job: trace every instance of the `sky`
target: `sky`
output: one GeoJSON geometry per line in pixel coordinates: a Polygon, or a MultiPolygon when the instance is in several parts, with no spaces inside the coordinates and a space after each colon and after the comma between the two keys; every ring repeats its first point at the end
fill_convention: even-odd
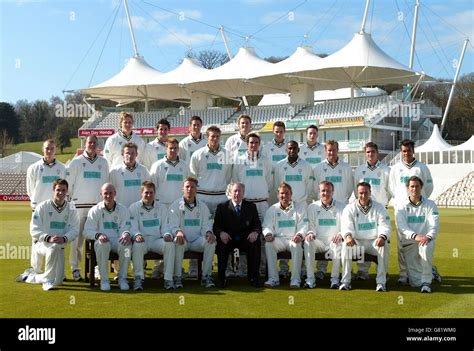
{"type": "MultiPolygon", "coordinates": [[[[176,68],[188,51],[215,50],[225,52],[224,44],[218,28],[223,25],[230,49],[235,56],[241,46],[253,47],[261,58],[290,56],[300,45],[311,45],[315,53],[331,54],[343,47],[360,30],[366,2],[361,0],[128,0],[139,54],[153,67],[163,72],[176,68]]],[[[14,103],[22,98],[31,101],[39,99],[49,100],[52,96],[64,97],[63,91],[74,90],[99,84],[118,73],[134,53],[122,0],[0,0],[0,101],[14,103]]],[[[438,78],[453,79],[465,37],[474,42],[474,2],[470,0],[421,0],[414,69],[438,78]]],[[[371,33],[375,41],[384,51],[403,64],[408,65],[415,0],[372,0],[365,31],[371,33]]],[[[474,72],[474,43],[469,43],[460,74],[474,72]]]]}

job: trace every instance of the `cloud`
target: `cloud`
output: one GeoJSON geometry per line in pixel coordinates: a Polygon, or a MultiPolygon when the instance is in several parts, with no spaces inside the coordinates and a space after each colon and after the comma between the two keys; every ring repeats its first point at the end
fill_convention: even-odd
{"type": "Polygon", "coordinates": [[[161,45],[174,45],[178,44],[182,45],[184,44],[191,47],[205,43],[211,42],[215,39],[215,34],[199,33],[191,33],[187,31],[189,30],[183,29],[179,30],[175,30],[169,29],[174,33],[172,34],[170,33],[157,39],[157,42],[161,45]]]}

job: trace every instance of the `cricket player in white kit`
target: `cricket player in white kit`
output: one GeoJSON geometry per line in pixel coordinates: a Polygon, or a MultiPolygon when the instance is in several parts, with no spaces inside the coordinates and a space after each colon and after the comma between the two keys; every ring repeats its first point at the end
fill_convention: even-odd
{"type": "Polygon", "coordinates": [[[182,195],[182,185],[185,178],[191,175],[190,174],[189,165],[178,157],[179,149],[179,144],[176,138],[169,138],[167,144],[165,157],[160,160],[155,162],[151,168],[150,175],[152,181],[156,186],[156,197],[162,205],[169,206],[182,195]]]}
{"type": "MultiPolygon", "coordinates": [[[[51,198],[51,190],[53,182],[59,178],[64,179],[66,175],[66,168],[63,163],[60,162],[55,159],[56,145],[54,139],[49,139],[44,142],[42,147],[43,155],[43,159],[39,160],[28,167],[26,180],[27,192],[30,199],[30,205],[34,213],[36,206],[42,202],[51,198]]],[[[35,239],[32,238],[32,245],[30,261],[31,267],[32,270],[37,273],[41,273],[43,256],[35,251],[35,239]]],[[[24,279],[19,276],[21,281],[24,279]]],[[[25,272],[30,271],[28,268],[25,272]]]]}
{"type": "Polygon", "coordinates": [[[166,147],[168,140],[168,134],[171,128],[169,121],[165,119],[161,119],[156,126],[157,136],[152,142],[148,143],[145,151],[145,155],[142,162],[145,167],[149,170],[151,170],[152,165],[156,162],[164,158],[166,154],[166,147]]]}
{"type": "Polygon", "coordinates": [[[168,208],[155,200],[155,186],[153,182],[146,181],[142,183],[141,200],[136,202],[130,206],[131,226],[130,230],[133,242],[132,255],[134,282],[134,290],[143,290],[144,270],[144,255],[150,251],[163,255],[164,261],[164,285],[165,289],[174,289],[173,274],[175,255],[175,245],[171,233],[167,232],[168,222],[168,208]]]}
{"type": "Polygon", "coordinates": [[[246,138],[249,133],[250,133],[251,129],[251,120],[250,116],[246,115],[240,115],[238,119],[237,124],[239,129],[238,133],[231,136],[227,139],[225,144],[225,148],[229,153],[232,157],[233,160],[235,160],[246,153],[247,149],[247,145],[246,138]]]}
{"type": "Polygon", "coordinates": [[[278,192],[279,202],[273,205],[267,210],[262,227],[265,241],[265,247],[268,269],[268,280],[263,284],[268,287],[275,287],[279,285],[279,278],[277,266],[277,256],[278,252],[287,251],[291,251],[292,268],[290,284],[290,288],[300,288],[301,280],[300,278],[303,253],[302,243],[307,231],[307,222],[306,211],[303,205],[298,204],[292,201],[292,190],[290,185],[286,183],[281,183],[278,188],[278,192]]]}
{"type": "Polygon", "coordinates": [[[436,204],[432,201],[422,196],[423,181],[418,176],[411,176],[407,183],[407,187],[410,194],[405,202],[397,204],[395,208],[395,213],[397,229],[400,237],[399,250],[402,250],[406,261],[408,280],[412,287],[421,287],[421,293],[430,293],[433,276],[433,257],[435,245],[435,241],[438,235],[439,227],[439,213],[436,204]]]}
{"type": "MultiPolygon", "coordinates": [[[[384,164],[379,161],[379,153],[377,144],[369,141],[364,147],[366,162],[357,168],[354,173],[354,184],[356,185],[360,182],[366,182],[371,184],[371,198],[385,206],[386,209],[391,198],[391,194],[389,186],[389,181],[390,167],[384,164]]],[[[369,271],[371,262],[357,263],[358,268],[357,277],[356,279],[363,280],[369,280],[369,271]]],[[[354,189],[354,193],[357,197],[357,189],[354,189]]]]}
{"type": "Polygon", "coordinates": [[[278,162],[274,167],[274,183],[276,188],[283,182],[288,183],[292,189],[292,200],[306,208],[308,196],[313,190],[314,177],[313,176],[313,171],[310,165],[304,160],[299,157],[299,147],[297,141],[289,141],[287,145],[287,152],[288,156],[284,159],[278,162]]]}
{"type": "Polygon", "coordinates": [[[190,251],[203,252],[203,265],[202,269],[203,273],[201,284],[207,288],[215,286],[212,276],[212,264],[216,246],[216,238],[212,230],[213,221],[209,210],[204,202],[196,198],[198,180],[192,177],[188,177],[184,180],[183,189],[183,197],[175,201],[169,208],[169,231],[175,238],[176,247],[174,271],[174,283],[176,288],[182,288],[182,263],[185,251],[190,251]]]}
{"type": "Polygon", "coordinates": [[[207,129],[206,134],[208,142],[207,146],[194,152],[191,158],[190,167],[191,174],[199,181],[198,199],[204,202],[213,215],[218,204],[227,200],[225,193],[227,186],[231,179],[232,165],[232,158],[226,149],[221,148],[219,144],[221,135],[221,131],[217,126],[212,126],[207,129]]]}
{"type": "Polygon", "coordinates": [[[179,144],[179,156],[180,160],[185,161],[189,165],[192,154],[197,150],[207,145],[207,141],[205,137],[201,134],[202,124],[202,119],[198,116],[191,117],[189,129],[190,129],[190,134],[186,137],[181,140],[179,144]]]}
{"type": "MultiPolygon", "coordinates": [[[[406,183],[411,176],[418,176],[423,182],[422,197],[428,199],[433,190],[433,180],[430,172],[428,168],[424,163],[420,162],[414,158],[414,142],[410,140],[406,139],[401,141],[401,147],[400,145],[402,159],[396,164],[392,166],[390,173],[390,187],[394,200],[395,207],[399,203],[404,203],[409,195],[407,189],[406,183]]],[[[408,277],[403,250],[398,249],[399,276],[398,283],[403,284],[408,284],[408,277]]],[[[397,236],[399,245],[403,239],[397,230],[397,236]]]]}
{"type": "Polygon", "coordinates": [[[300,143],[300,157],[310,164],[313,169],[320,163],[324,160],[325,156],[324,146],[318,142],[318,129],[316,125],[309,125],[306,130],[306,136],[307,140],[306,143],[300,143]]]}
{"type": "Polygon", "coordinates": [[[305,238],[304,247],[307,278],[304,287],[308,288],[312,288],[316,287],[314,271],[315,253],[326,253],[326,257],[332,259],[332,265],[330,289],[339,289],[339,277],[341,265],[341,251],[343,239],[341,232],[341,217],[345,206],[333,198],[334,186],[331,182],[323,181],[319,185],[319,200],[309,205],[307,209],[308,225],[308,231],[305,238]]]}
{"type": "Polygon", "coordinates": [[[120,129],[106,140],[104,147],[104,156],[108,162],[110,170],[122,164],[122,155],[121,155],[123,147],[126,143],[134,143],[137,147],[137,151],[139,156],[138,160],[142,163],[145,156],[146,144],[144,140],[132,131],[133,127],[133,115],[127,112],[120,112],[120,129]]]}
{"type": "Polygon", "coordinates": [[[88,214],[84,229],[84,236],[90,240],[95,240],[94,245],[101,279],[100,284],[100,289],[106,291],[110,291],[110,282],[108,276],[108,260],[110,251],[118,253],[120,266],[119,275],[119,286],[121,290],[129,290],[129,285],[127,280],[127,276],[132,250],[132,240],[130,232],[131,221],[129,210],[123,205],[115,201],[116,191],[112,183],[105,183],[101,189],[101,196],[103,200],[91,208],[88,214]]]}
{"type": "Polygon", "coordinates": [[[109,169],[106,159],[98,155],[97,151],[98,143],[97,136],[93,134],[86,136],[84,153],[74,158],[68,165],[66,178],[70,184],[69,189],[69,195],[76,207],[80,220],[80,229],[78,237],[71,242],[69,261],[72,274],[75,281],[81,281],[82,279],[80,272],[80,265],[82,261],[82,255],[84,242],[83,231],[88,212],[92,206],[96,205],[100,200],[100,187],[109,180],[109,169]]]}
{"type": "Polygon", "coordinates": [[[57,286],[62,284],[64,275],[64,251],[67,243],[73,240],[78,235],[79,229],[79,218],[74,205],[66,200],[68,189],[68,182],[64,179],[56,179],[53,183],[53,198],[42,202],[35,208],[30,225],[31,236],[36,240],[35,248],[39,254],[45,256],[45,269],[44,273],[37,273],[32,270],[22,279],[27,283],[41,283],[44,291],[48,291],[57,286]]]}
{"type": "Polygon", "coordinates": [[[121,165],[114,168],[110,171],[109,180],[114,186],[117,192],[117,196],[116,201],[120,203],[128,208],[133,203],[140,199],[141,185],[146,180],[150,181],[151,179],[148,171],[144,166],[137,162],[137,146],[132,143],[125,143],[122,151],[123,161],[121,165]]]}
{"type": "Polygon", "coordinates": [[[362,182],[357,185],[357,191],[358,199],[345,207],[342,215],[341,226],[341,232],[344,238],[344,242],[341,251],[343,271],[341,282],[339,290],[351,290],[351,282],[352,258],[356,257],[362,260],[365,253],[376,255],[378,259],[376,282],[376,291],[382,292],[386,292],[386,275],[388,271],[388,266],[390,250],[389,242],[391,235],[391,229],[390,218],[387,211],[383,205],[370,199],[370,191],[371,187],[369,183],[362,182]]]}

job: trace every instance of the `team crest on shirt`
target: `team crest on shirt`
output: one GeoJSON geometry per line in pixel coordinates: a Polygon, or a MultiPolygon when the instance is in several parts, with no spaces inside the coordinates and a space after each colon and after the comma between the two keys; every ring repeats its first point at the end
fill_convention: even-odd
{"type": "Polygon", "coordinates": [[[59,176],[60,173],[60,170],[58,168],[56,172],[59,176]]]}
{"type": "Polygon", "coordinates": [[[284,171],[287,171],[287,167],[284,167],[284,171]]]}
{"type": "Polygon", "coordinates": [[[144,213],[142,212],[140,212],[140,216],[143,216],[144,213]]]}
{"type": "Polygon", "coordinates": [[[298,169],[298,173],[302,174],[300,173],[302,173],[302,169],[298,169]]]}
{"type": "Polygon", "coordinates": [[[317,211],[317,215],[320,215],[321,211],[317,211]]]}
{"type": "Polygon", "coordinates": [[[43,172],[44,169],[41,165],[40,170],[40,172],[43,172]]]}
{"type": "Polygon", "coordinates": [[[307,154],[306,150],[305,152],[302,153],[306,156],[307,154]]]}
{"type": "Polygon", "coordinates": [[[51,217],[52,216],[52,212],[48,212],[49,216],[51,217]]]}
{"type": "Polygon", "coordinates": [[[64,219],[65,223],[66,221],[67,223],[69,218],[67,214],[64,219]]]}
{"type": "Polygon", "coordinates": [[[281,215],[281,213],[277,213],[277,216],[280,217],[281,215]]]}
{"type": "Polygon", "coordinates": [[[209,159],[209,155],[204,156],[207,158],[205,159],[209,159]]]}
{"type": "Polygon", "coordinates": [[[193,145],[190,143],[188,143],[188,147],[191,147],[193,145]]]}
{"type": "Polygon", "coordinates": [[[168,172],[168,167],[167,166],[164,168],[166,172],[167,170],[168,172]]]}
{"type": "Polygon", "coordinates": [[[157,219],[158,217],[158,215],[155,211],[154,216],[154,218],[157,219]]]}
{"type": "Polygon", "coordinates": [[[359,213],[356,213],[356,218],[360,217],[359,216],[359,213]]]}
{"type": "Polygon", "coordinates": [[[83,162],[82,164],[84,169],[86,166],[86,164],[83,162]]]}
{"type": "Polygon", "coordinates": [[[114,221],[117,222],[118,220],[118,216],[114,216],[114,221]]]}
{"type": "Polygon", "coordinates": [[[98,169],[101,170],[102,170],[102,166],[100,165],[98,165],[98,169]]]}
{"type": "Polygon", "coordinates": [[[366,173],[365,169],[363,172],[362,170],[362,174],[365,175],[366,173]]]}
{"type": "Polygon", "coordinates": [[[122,145],[122,141],[119,141],[119,145],[122,145]]]}
{"type": "Polygon", "coordinates": [[[323,168],[323,171],[326,172],[327,172],[327,168],[323,168]]]}

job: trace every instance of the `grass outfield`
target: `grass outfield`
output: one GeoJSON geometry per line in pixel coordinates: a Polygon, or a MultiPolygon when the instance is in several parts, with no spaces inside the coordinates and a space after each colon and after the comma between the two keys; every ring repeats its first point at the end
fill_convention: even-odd
{"type": "MultiPolygon", "coordinates": [[[[90,318],[115,317],[128,318],[209,317],[220,318],[235,317],[358,318],[474,318],[474,243],[472,230],[474,210],[440,209],[441,232],[437,242],[434,262],[443,278],[442,284],[433,284],[434,294],[421,294],[418,289],[397,285],[398,271],[395,245],[392,246],[389,272],[388,293],[375,293],[374,265],[371,269],[371,280],[367,282],[352,282],[352,291],[330,291],[327,277],[315,290],[289,290],[289,282],[283,280],[281,287],[274,289],[265,288],[257,290],[248,286],[244,280],[229,280],[230,286],[224,290],[203,288],[195,281],[185,281],[185,289],[169,292],[164,290],[162,281],[146,280],[143,292],[121,292],[114,283],[111,292],[101,292],[97,287],[90,291],[87,283],[68,281],[57,290],[43,292],[40,285],[16,283],[13,279],[29,265],[29,260],[9,259],[5,251],[7,247],[23,245],[29,246],[31,241],[28,232],[29,219],[31,214],[27,203],[0,203],[0,246],[1,250],[0,283],[0,317],[31,318],[90,318]]],[[[69,279],[71,274],[67,269],[66,273],[69,279]]],[[[147,277],[152,273],[148,269],[147,277]]]]}
{"type": "MultiPolygon", "coordinates": [[[[64,148],[62,155],[59,148],[57,148],[56,159],[64,163],[64,164],[69,160],[73,158],[75,154],[77,149],[81,148],[80,138],[71,138],[71,147],[64,148]]],[[[42,155],[42,146],[44,141],[39,141],[37,142],[23,143],[14,145],[14,147],[6,152],[6,156],[7,155],[13,154],[20,151],[28,151],[37,153],[42,155]]]]}

